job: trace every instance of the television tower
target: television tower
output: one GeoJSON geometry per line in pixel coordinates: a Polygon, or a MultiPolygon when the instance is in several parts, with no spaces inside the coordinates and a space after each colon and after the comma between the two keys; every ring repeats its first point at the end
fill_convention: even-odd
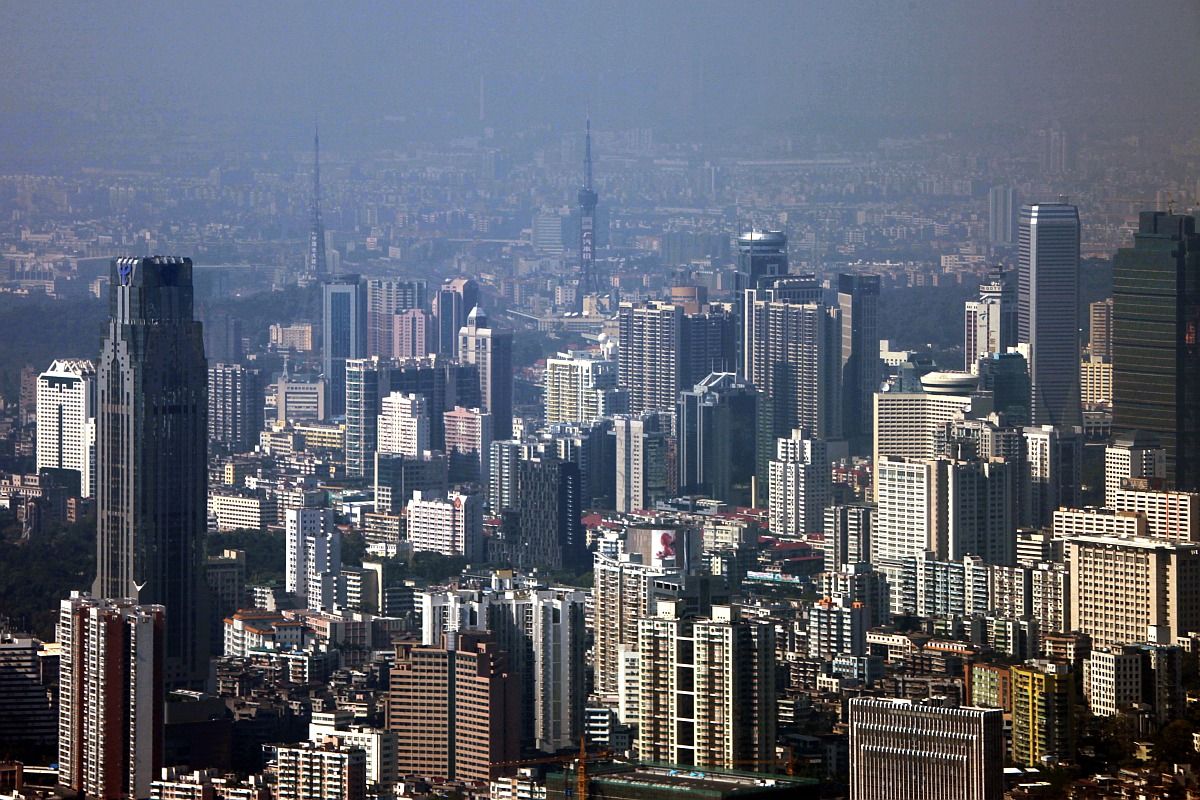
{"type": "Polygon", "coordinates": [[[584,183],[578,194],[578,199],[580,210],[580,274],[576,305],[578,311],[583,312],[583,298],[588,294],[598,293],[599,288],[595,273],[595,212],[598,196],[593,187],[592,153],[591,148],[590,115],[586,125],[584,168],[584,183]]]}
{"type": "Polygon", "coordinates": [[[327,272],[327,262],[324,229],[321,215],[320,192],[319,139],[319,132],[314,127],[314,162],[310,241],[307,269],[308,275],[317,280],[323,279],[327,272]]]}

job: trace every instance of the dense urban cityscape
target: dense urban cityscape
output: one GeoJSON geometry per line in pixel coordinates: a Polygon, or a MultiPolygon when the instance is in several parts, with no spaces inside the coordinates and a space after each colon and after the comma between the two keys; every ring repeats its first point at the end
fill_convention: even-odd
{"type": "Polygon", "coordinates": [[[613,124],[581,103],[548,122],[493,124],[483,73],[470,78],[479,112],[453,135],[423,135],[409,118],[386,146],[348,142],[345,126],[314,124],[274,145],[229,144],[214,128],[182,136],[166,115],[146,114],[125,151],[99,120],[94,152],[13,146],[0,160],[0,792],[6,800],[770,799],[1200,799],[1200,132],[1054,117],[927,129],[737,127],[718,133],[613,124]]]}

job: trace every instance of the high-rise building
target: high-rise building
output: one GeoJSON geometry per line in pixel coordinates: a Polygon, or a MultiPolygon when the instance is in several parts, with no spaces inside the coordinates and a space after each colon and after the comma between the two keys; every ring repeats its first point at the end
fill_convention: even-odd
{"type": "Polygon", "coordinates": [[[1200,590],[1200,543],[1174,543],[1156,540],[1110,536],[1077,536],[1066,541],[1065,559],[1070,566],[1068,630],[1089,634],[1095,647],[1119,646],[1147,641],[1170,644],[1191,631],[1200,629],[1200,610],[1194,600],[1200,590]]]}
{"type": "Polygon", "coordinates": [[[508,657],[496,642],[479,633],[451,633],[436,645],[420,645],[410,642],[397,644],[395,663],[389,671],[388,729],[397,734],[397,774],[467,782],[486,781],[496,778],[504,768],[496,765],[517,760],[520,755],[522,710],[518,677],[511,670],[508,657]]]}
{"type": "Polygon", "coordinates": [[[744,342],[744,377],[762,392],[767,436],[787,437],[793,429],[802,429],[811,436],[827,440],[840,439],[842,434],[842,415],[840,363],[842,351],[841,310],[816,303],[794,303],[786,300],[770,299],[779,293],[769,290],[747,290],[745,299],[744,342]]]}
{"type": "Polygon", "coordinates": [[[859,561],[832,569],[828,569],[820,574],[820,582],[821,596],[831,598],[839,596],[851,603],[861,604],[866,610],[865,616],[867,628],[886,625],[891,622],[890,601],[890,588],[883,573],[875,570],[871,564],[865,561],[859,561]]]}
{"type": "Polygon", "coordinates": [[[336,604],[337,581],[341,570],[341,531],[335,526],[332,510],[319,508],[294,508],[286,510],[285,533],[286,538],[285,577],[285,588],[313,610],[332,610],[336,604]]]}
{"type": "Polygon", "coordinates": [[[386,455],[401,455],[417,459],[430,448],[430,414],[427,399],[423,395],[392,392],[380,400],[381,411],[378,416],[376,452],[386,455]]]}
{"type": "MultiPolygon", "coordinates": [[[[391,397],[386,386],[381,386],[381,378],[386,385],[386,377],[380,375],[384,369],[377,358],[356,358],[346,360],[343,366],[343,402],[342,409],[346,422],[346,431],[344,452],[347,476],[353,478],[364,477],[378,444],[378,428],[381,415],[383,397],[391,397]]],[[[428,426],[428,412],[425,417],[428,426]]]]}
{"type": "Polygon", "coordinates": [[[618,373],[620,386],[629,392],[629,414],[640,414],[647,411],[674,410],[680,388],[680,356],[683,313],[681,307],[661,302],[651,302],[640,304],[621,302],[618,319],[619,329],[618,373]]]}
{"type": "Polygon", "coordinates": [[[0,705],[0,740],[4,741],[9,752],[14,754],[25,748],[38,749],[55,747],[58,734],[58,722],[54,700],[48,689],[51,676],[41,666],[43,643],[35,638],[0,633],[0,696],[5,699],[0,705]]]}
{"type": "Polygon", "coordinates": [[[444,283],[433,296],[434,340],[430,349],[442,356],[449,358],[458,358],[459,332],[467,323],[467,317],[480,303],[480,292],[476,282],[468,278],[455,278],[444,283]]]}
{"type": "Polygon", "coordinates": [[[593,186],[593,170],[590,120],[589,116],[586,127],[584,167],[584,182],[578,193],[579,217],[580,222],[579,235],[579,247],[580,267],[576,310],[583,311],[583,298],[589,294],[599,292],[601,282],[596,272],[595,258],[596,240],[596,209],[598,202],[598,195],[593,186]]]}
{"type": "Polygon", "coordinates": [[[150,797],[150,785],[163,766],[164,660],[167,613],[161,605],[138,605],[130,600],[104,600],[76,592],[61,602],[56,634],[60,649],[59,674],[58,783],[88,800],[112,800],[150,797]]]}
{"type": "Polygon", "coordinates": [[[314,154],[313,185],[311,201],[311,220],[308,255],[306,264],[308,276],[315,280],[322,280],[327,273],[327,262],[325,232],[321,212],[320,171],[319,148],[319,133],[314,129],[314,154]]]}
{"type": "Polygon", "coordinates": [[[704,304],[695,309],[695,304],[687,304],[680,320],[680,349],[678,355],[679,379],[679,390],[685,390],[696,385],[712,373],[734,373],[737,367],[737,319],[729,308],[704,304]]]}
{"type": "Polygon", "coordinates": [[[38,470],[67,470],[78,473],[81,497],[93,497],[95,492],[95,463],[96,369],[91,361],[75,359],[55,360],[37,379],[36,465],[38,470]]]}
{"type": "Polygon", "coordinates": [[[490,631],[508,657],[509,671],[520,683],[521,707],[527,710],[522,719],[522,739],[540,750],[551,752],[576,745],[583,728],[585,693],[585,669],[586,631],[584,623],[585,593],[577,590],[523,586],[509,572],[493,574],[491,584],[478,588],[440,589],[421,593],[422,644],[428,646],[442,641],[446,634],[490,631]]]}
{"type": "Polygon", "coordinates": [[[663,414],[649,412],[638,415],[621,415],[613,419],[613,434],[616,439],[616,511],[627,512],[652,508],[656,501],[671,496],[671,478],[668,458],[670,421],[663,414]]]}
{"type": "Polygon", "coordinates": [[[873,395],[879,390],[882,377],[882,363],[879,357],[878,305],[880,290],[880,279],[878,275],[838,274],[838,303],[841,314],[841,361],[840,366],[843,436],[848,439],[853,453],[863,455],[871,454],[871,439],[873,432],[873,395]]]}
{"type": "Polygon", "coordinates": [[[1074,759],[1076,686],[1070,665],[1046,660],[1034,660],[1011,668],[1012,714],[1012,759],[1018,766],[1037,767],[1074,759]]]}
{"type": "Polygon", "coordinates": [[[323,283],[322,367],[326,389],[326,411],[330,417],[343,416],[346,406],[346,365],[348,360],[366,357],[366,294],[364,286],[357,274],[347,274],[323,283]]]}
{"type": "Polygon", "coordinates": [[[394,315],[392,326],[393,339],[392,346],[392,354],[394,358],[405,359],[422,358],[432,352],[433,337],[432,316],[421,308],[413,308],[394,315]]]}
{"type": "Polygon", "coordinates": [[[825,509],[830,505],[832,488],[831,467],[826,444],[823,440],[807,437],[802,430],[794,430],[791,436],[777,439],[775,457],[768,464],[769,501],[768,506],[771,532],[776,535],[799,536],[823,530],[825,509]]]}
{"type": "Polygon", "coordinates": [[[901,699],[860,697],[851,699],[849,705],[851,795],[858,800],[923,800],[934,794],[947,800],[1001,800],[1004,794],[1003,767],[1005,754],[1003,712],[999,709],[944,706],[901,699]]]}
{"type": "Polygon", "coordinates": [[[240,453],[252,450],[258,443],[263,426],[264,400],[259,371],[236,364],[217,363],[208,368],[208,431],[209,443],[229,452],[240,453]]]}
{"type": "Polygon", "coordinates": [[[547,359],[544,380],[545,424],[568,423],[590,424],[600,417],[608,417],[628,411],[628,392],[617,388],[617,362],[593,351],[569,351],[547,359]]]}
{"type": "Polygon", "coordinates": [[[958,417],[973,418],[986,416],[992,409],[991,399],[976,392],[977,377],[961,372],[929,372],[921,378],[923,392],[881,392],[874,395],[875,417],[874,463],[888,456],[924,459],[934,458],[942,453],[947,427],[958,417]]]}
{"type": "Polygon", "coordinates": [[[474,561],[483,556],[482,501],[479,495],[451,492],[444,496],[429,496],[428,492],[415,491],[406,508],[408,523],[408,539],[414,552],[435,551],[447,556],[461,556],[474,561]]]}
{"type": "Polygon", "coordinates": [[[738,606],[713,605],[710,617],[692,616],[678,600],[660,602],[654,615],[639,621],[638,634],[639,674],[639,708],[638,743],[639,757],[647,761],[701,767],[729,768],[774,758],[776,686],[774,655],[774,630],[771,625],[741,618],[738,606]]]}
{"type": "Polygon", "coordinates": [[[1044,527],[1050,524],[1057,508],[1079,508],[1082,461],[1082,438],[1080,429],[1062,429],[1049,426],[1024,428],[1026,474],[1021,477],[1026,484],[1022,489],[1020,523],[1021,527],[1044,527]]]}
{"type": "Polygon", "coordinates": [[[616,443],[611,419],[600,419],[588,425],[560,424],[549,426],[540,433],[537,445],[540,451],[576,464],[580,472],[580,500],[583,508],[610,509],[615,507],[616,443]]]}
{"type": "Polygon", "coordinates": [[[492,415],[477,408],[469,409],[460,406],[443,414],[445,433],[445,451],[449,460],[450,480],[455,483],[477,483],[484,487],[489,486],[489,472],[491,445],[494,437],[492,415]]]}
{"type": "Polygon", "coordinates": [[[490,327],[486,316],[477,305],[468,315],[465,325],[459,332],[458,358],[465,364],[472,364],[478,367],[481,402],[480,408],[491,415],[494,436],[498,439],[509,439],[512,435],[512,396],[513,392],[512,333],[490,327]]]}
{"type": "Polygon", "coordinates": [[[981,284],[978,299],[965,302],[964,342],[964,370],[973,373],[978,371],[978,361],[986,356],[1007,353],[1009,348],[1017,346],[1017,310],[1015,286],[1008,273],[996,267],[987,281],[981,284]]]}
{"type": "Polygon", "coordinates": [[[432,495],[445,492],[448,487],[448,460],[443,453],[426,451],[417,458],[376,453],[374,457],[374,503],[376,513],[399,516],[417,490],[432,495]]]}
{"type": "Polygon", "coordinates": [[[513,513],[506,515],[502,529],[505,556],[509,562],[521,568],[562,569],[581,570],[586,568],[588,556],[585,533],[581,523],[581,485],[579,467],[574,463],[553,457],[531,456],[520,461],[516,466],[517,479],[513,513]]]}
{"type": "Polygon", "coordinates": [[[1080,224],[1077,207],[1063,203],[1044,203],[1021,206],[1019,239],[1018,340],[1029,344],[1029,366],[1031,381],[1031,420],[1034,425],[1077,426],[1082,424],[1078,366],[1080,354],[1079,263],[1080,224]]]}
{"type": "Polygon", "coordinates": [[[870,562],[872,530],[875,509],[870,505],[833,505],[825,509],[823,522],[825,566],[826,570],[836,570],[853,564],[870,562]]]}
{"type": "Polygon", "coordinates": [[[1010,186],[996,186],[989,189],[989,240],[992,245],[1010,246],[1016,244],[1017,238],[1018,204],[1016,191],[1010,186]]]}
{"type": "Polygon", "coordinates": [[[314,380],[293,380],[285,375],[280,377],[276,384],[276,421],[281,425],[291,422],[318,421],[327,418],[326,409],[327,394],[325,381],[320,379],[314,380]]]}
{"type": "Polygon", "coordinates": [[[1155,212],[1143,212],[1132,248],[1119,249],[1113,261],[1113,429],[1120,432],[1145,431],[1156,435],[1166,452],[1165,478],[1169,485],[1183,491],[1200,491],[1200,237],[1193,217],[1155,212]]]}
{"type": "Polygon", "coordinates": [[[843,595],[838,594],[823,597],[810,607],[808,617],[808,657],[830,662],[840,656],[862,657],[866,655],[866,633],[869,623],[867,607],[862,602],[853,600],[843,595]]]}
{"type": "Polygon", "coordinates": [[[676,423],[678,434],[677,460],[679,472],[678,485],[681,494],[706,496],[737,506],[754,506],[758,504],[753,496],[754,482],[758,467],[757,448],[760,397],[755,388],[732,373],[714,372],[695,385],[694,389],[682,391],[679,396],[676,423]]]}
{"type": "Polygon", "coordinates": [[[737,268],[739,275],[739,289],[753,289],[761,287],[771,278],[788,274],[788,238],[782,231],[769,231],[753,230],[740,235],[737,240],[737,268]]]}
{"type": "Polygon", "coordinates": [[[533,215],[531,227],[531,243],[536,253],[554,257],[562,256],[565,249],[564,222],[564,214],[557,208],[542,208],[533,215]]]}
{"type": "Polygon", "coordinates": [[[168,686],[200,685],[207,679],[208,639],[207,594],[203,576],[204,540],[207,528],[207,370],[199,323],[192,319],[192,264],[189,258],[159,257],[114,259],[111,269],[110,323],[97,370],[97,576],[92,593],[103,598],[135,598],[141,603],[166,607],[165,673],[168,686]]]}
{"type": "Polygon", "coordinates": [[[394,350],[396,317],[412,310],[423,310],[427,301],[427,283],[424,279],[407,280],[374,278],[366,281],[366,316],[367,334],[366,355],[388,358],[406,356],[394,350]]]}
{"type": "Polygon", "coordinates": [[[291,745],[278,745],[274,747],[273,771],[275,775],[274,797],[278,800],[365,800],[367,779],[367,753],[360,747],[339,744],[336,737],[329,737],[323,742],[307,742],[291,745]]]}
{"type": "Polygon", "coordinates": [[[1089,306],[1089,341],[1088,350],[1090,355],[1110,362],[1112,358],[1113,336],[1113,322],[1114,300],[1112,297],[1093,302],[1089,306]]]}

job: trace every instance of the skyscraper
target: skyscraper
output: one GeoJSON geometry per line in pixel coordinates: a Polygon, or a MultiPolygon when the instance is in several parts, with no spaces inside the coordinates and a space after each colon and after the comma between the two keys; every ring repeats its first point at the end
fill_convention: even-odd
{"type": "Polygon", "coordinates": [[[801,536],[823,530],[825,509],[831,504],[831,467],[825,440],[806,437],[802,430],[794,430],[790,436],[777,439],[776,452],[768,467],[769,498],[768,505],[771,532],[778,535],[801,536]]]}
{"type": "Polygon", "coordinates": [[[341,531],[334,525],[333,510],[318,508],[293,508],[286,511],[285,588],[313,610],[333,610],[335,603],[338,576],[341,570],[341,531]]]}
{"type": "Polygon", "coordinates": [[[761,288],[770,278],[788,274],[787,236],[781,231],[769,231],[753,230],[739,235],[737,242],[737,255],[738,289],[761,288]]]}
{"type": "Polygon", "coordinates": [[[307,272],[312,279],[321,280],[327,275],[327,261],[325,235],[321,212],[319,145],[319,133],[314,129],[314,162],[310,238],[307,262],[307,272]]]}
{"type": "Polygon", "coordinates": [[[1106,361],[1110,361],[1112,357],[1113,341],[1113,323],[1114,299],[1110,297],[1103,300],[1093,302],[1089,306],[1089,352],[1091,356],[1100,358],[1106,361]]]}
{"type": "Polygon", "coordinates": [[[150,797],[150,782],[157,778],[163,762],[165,611],[161,605],[137,605],[131,600],[104,600],[76,592],[61,602],[56,635],[60,646],[59,691],[58,783],[89,800],[150,797]]]}
{"type": "Polygon", "coordinates": [[[544,399],[545,421],[547,425],[558,423],[575,423],[590,424],[598,418],[627,412],[627,392],[617,389],[617,363],[593,351],[569,351],[547,359],[544,380],[544,399]]]}
{"type": "Polygon", "coordinates": [[[580,275],[577,296],[577,310],[583,312],[583,299],[586,295],[600,292],[598,277],[595,272],[595,260],[596,208],[598,201],[598,195],[593,186],[593,179],[590,116],[586,124],[584,170],[584,183],[578,194],[580,217],[579,249],[580,253],[580,275]]]}
{"type": "Polygon", "coordinates": [[[1155,434],[1166,452],[1166,480],[1182,491],[1200,491],[1200,240],[1194,217],[1154,212],[1143,212],[1132,248],[1120,249],[1114,259],[1113,296],[1114,430],[1129,432],[1140,430],[1155,434]]]}
{"type": "Polygon", "coordinates": [[[38,376],[36,469],[69,470],[79,475],[81,497],[93,497],[95,489],[95,466],[96,368],[90,360],[55,360],[46,371],[38,376]]]}
{"type": "Polygon", "coordinates": [[[323,287],[323,319],[322,364],[327,395],[325,404],[328,415],[334,418],[343,415],[346,409],[346,361],[366,357],[366,292],[357,274],[349,274],[326,282],[323,287]]]}
{"type": "Polygon", "coordinates": [[[632,512],[653,507],[655,502],[669,497],[670,477],[668,473],[669,418],[659,413],[650,412],[640,415],[620,415],[614,419],[613,435],[616,439],[616,511],[632,512]]]}
{"type": "Polygon", "coordinates": [[[841,313],[841,383],[843,436],[849,440],[852,453],[862,455],[870,454],[873,431],[873,394],[879,390],[882,376],[879,349],[878,305],[880,290],[880,279],[878,275],[854,274],[838,274],[838,303],[841,313]]]}
{"type": "Polygon", "coordinates": [[[470,278],[455,278],[444,283],[434,295],[432,312],[434,319],[434,341],[430,343],[430,350],[445,357],[458,358],[459,332],[467,323],[467,315],[480,304],[479,286],[470,278]]]}
{"type": "Polygon", "coordinates": [[[507,559],[519,568],[565,569],[576,570],[585,569],[588,556],[585,533],[581,523],[581,481],[579,468],[575,463],[552,457],[537,456],[521,460],[516,466],[515,512],[505,517],[503,532],[507,559]]]}
{"type": "Polygon", "coordinates": [[[426,398],[422,395],[392,392],[380,400],[381,411],[378,416],[376,452],[387,455],[401,455],[419,459],[430,446],[430,414],[426,398]]]}
{"type": "Polygon", "coordinates": [[[366,355],[386,357],[404,357],[394,349],[396,317],[408,311],[423,309],[426,303],[427,283],[424,279],[408,280],[374,278],[366,281],[366,318],[367,332],[366,355]]]}
{"type": "Polygon", "coordinates": [[[138,603],[163,605],[166,609],[165,673],[169,686],[198,685],[207,679],[208,631],[203,565],[207,507],[207,371],[200,324],[192,319],[192,264],[189,258],[159,257],[114,259],[111,266],[110,323],[98,367],[97,454],[97,574],[93,594],[106,598],[134,598],[138,603]]]}
{"type": "Polygon", "coordinates": [[[681,494],[698,494],[741,506],[757,505],[752,493],[757,467],[759,392],[732,372],[714,372],[688,390],[680,393],[677,412],[679,488],[681,494]]]}
{"type": "Polygon", "coordinates": [[[486,316],[477,305],[468,315],[465,325],[459,332],[458,358],[465,364],[475,364],[478,369],[482,410],[491,414],[494,439],[506,439],[512,436],[512,403],[513,381],[512,354],[512,333],[490,327],[486,316]]]}
{"type": "Polygon", "coordinates": [[[216,363],[208,368],[208,425],[210,445],[235,453],[247,452],[257,446],[263,426],[264,397],[258,370],[249,369],[239,364],[216,363]]]}
{"type": "Polygon", "coordinates": [[[1079,371],[1080,342],[1079,277],[1080,222],[1076,207],[1062,202],[1025,205],[1020,211],[1019,247],[1018,340],[1029,344],[1029,366],[1031,381],[1031,421],[1036,425],[1076,426],[1082,423],[1079,371]]]}
{"type": "Polygon", "coordinates": [[[989,240],[992,245],[1010,246],[1016,243],[1017,237],[1018,204],[1016,191],[1010,186],[994,186],[989,191],[989,240]]]}
{"type": "Polygon", "coordinates": [[[1017,314],[1015,288],[1005,273],[995,270],[988,281],[981,284],[978,299],[965,302],[964,344],[964,370],[973,373],[978,371],[978,360],[986,355],[1004,354],[1017,343],[1017,314]]]}
{"type": "Polygon", "coordinates": [[[674,408],[680,388],[679,352],[681,348],[682,309],[678,306],[659,302],[640,304],[621,302],[619,310],[619,338],[618,367],[619,385],[629,391],[629,413],[634,414],[657,410],[669,410],[674,408]]]}

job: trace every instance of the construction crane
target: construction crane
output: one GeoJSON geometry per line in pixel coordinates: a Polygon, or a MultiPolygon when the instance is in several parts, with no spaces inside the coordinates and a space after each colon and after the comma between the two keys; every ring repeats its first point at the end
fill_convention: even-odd
{"type": "Polygon", "coordinates": [[[564,764],[575,763],[576,777],[575,796],[576,800],[587,800],[588,789],[586,765],[590,761],[598,761],[611,758],[613,753],[605,748],[591,754],[587,753],[585,738],[581,736],[578,754],[561,754],[543,757],[502,762],[495,762],[491,765],[496,768],[504,768],[552,764],[564,764]]]}

